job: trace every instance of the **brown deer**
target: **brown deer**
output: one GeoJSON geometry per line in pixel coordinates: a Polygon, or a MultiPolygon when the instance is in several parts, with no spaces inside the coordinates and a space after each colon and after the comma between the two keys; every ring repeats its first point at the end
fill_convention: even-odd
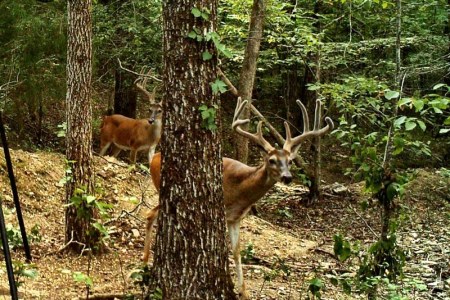
{"type": "Polygon", "coordinates": [[[100,155],[104,155],[110,146],[112,146],[112,156],[117,157],[121,150],[131,150],[130,157],[130,163],[136,164],[137,151],[148,150],[148,155],[149,163],[151,162],[157,145],[161,137],[162,125],[162,102],[155,103],[155,88],[151,94],[145,87],[148,76],[143,80],[140,76],[135,82],[136,88],[149,100],[149,109],[150,117],[147,119],[137,119],[129,118],[119,114],[115,114],[110,116],[104,116],[101,127],[100,142],[100,155]]]}
{"type": "MultiPolygon", "coordinates": [[[[250,133],[239,127],[243,124],[249,123],[250,119],[243,119],[239,118],[247,102],[238,98],[237,106],[235,112],[232,127],[237,133],[256,143],[265,152],[263,162],[259,167],[252,167],[230,158],[223,157],[223,188],[226,219],[237,276],[240,299],[249,299],[249,295],[246,289],[242,272],[239,238],[241,221],[250,209],[275,183],[280,181],[287,184],[293,180],[290,171],[291,161],[295,158],[301,142],[308,138],[322,136],[331,131],[334,126],[330,118],[325,118],[327,125],[320,129],[321,115],[321,101],[316,102],[314,129],[310,132],[308,116],[306,109],[300,101],[296,101],[301,109],[304,121],[304,130],[302,134],[292,139],[289,125],[284,121],[286,131],[286,140],[282,150],[274,148],[262,135],[262,121],[257,125],[257,134],[250,133]]],[[[148,263],[151,241],[151,230],[156,221],[159,209],[159,205],[148,212],[147,219],[143,261],[148,263]]],[[[156,153],[151,163],[150,169],[153,182],[158,192],[160,185],[161,153],[156,153]]]]}

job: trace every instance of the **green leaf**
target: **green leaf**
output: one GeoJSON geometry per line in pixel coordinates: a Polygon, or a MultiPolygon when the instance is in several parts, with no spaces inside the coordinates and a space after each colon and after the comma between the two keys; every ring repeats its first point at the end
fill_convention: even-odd
{"type": "Polygon", "coordinates": [[[318,278],[314,278],[310,281],[309,286],[309,290],[314,296],[319,297],[320,297],[320,291],[324,286],[323,282],[318,278]]]}
{"type": "Polygon", "coordinates": [[[91,195],[87,195],[89,196],[86,196],[86,203],[90,204],[96,200],[96,197],[91,195]]]}
{"type": "Polygon", "coordinates": [[[433,107],[434,112],[440,114],[444,113],[443,112],[442,110],[437,107],[433,107]]]}
{"type": "Polygon", "coordinates": [[[387,197],[389,201],[391,201],[397,196],[398,192],[398,184],[394,183],[392,183],[388,185],[386,192],[387,197]]]}
{"type": "Polygon", "coordinates": [[[414,129],[417,125],[418,124],[413,121],[408,121],[405,123],[405,127],[406,131],[410,131],[414,129]]]}
{"type": "Polygon", "coordinates": [[[398,98],[400,94],[398,93],[400,92],[388,90],[385,94],[384,97],[388,100],[395,99],[393,98],[398,98]]]}
{"type": "Polygon", "coordinates": [[[219,79],[216,79],[214,82],[210,83],[210,85],[213,91],[213,94],[223,93],[227,91],[227,86],[224,82],[219,79]]]}
{"type": "Polygon", "coordinates": [[[192,32],[189,32],[188,37],[194,39],[196,39],[197,35],[198,34],[194,31],[190,31],[192,32]]]}
{"type": "Polygon", "coordinates": [[[227,49],[223,49],[222,51],[221,49],[221,52],[224,56],[228,58],[232,58],[232,53],[231,51],[227,49]]]}
{"type": "Polygon", "coordinates": [[[203,13],[202,11],[201,16],[204,20],[208,21],[209,17],[209,14],[204,12],[203,13]]]}
{"type": "Polygon", "coordinates": [[[399,128],[404,122],[405,124],[405,122],[407,118],[406,116],[402,116],[398,118],[394,121],[394,127],[399,128]]]}
{"type": "Polygon", "coordinates": [[[209,60],[214,56],[208,51],[206,51],[202,53],[202,59],[205,61],[209,60]]]}
{"type": "Polygon", "coordinates": [[[410,98],[403,98],[398,102],[397,106],[398,104],[398,107],[402,107],[404,105],[408,104],[412,102],[412,99],[410,98]]]}
{"type": "Polygon", "coordinates": [[[425,102],[423,100],[419,99],[413,99],[412,102],[416,110],[416,112],[417,112],[421,111],[424,107],[425,102]]]}
{"type": "Polygon", "coordinates": [[[423,121],[419,120],[416,122],[420,125],[419,126],[422,130],[423,131],[427,130],[426,129],[426,125],[423,121]]]}
{"type": "Polygon", "coordinates": [[[191,12],[194,16],[195,17],[197,18],[201,16],[202,14],[202,13],[198,8],[194,7],[191,11],[191,12]]]}
{"type": "Polygon", "coordinates": [[[441,83],[437,84],[433,87],[433,90],[436,90],[446,85],[447,84],[441,83]]]}
{"type": "Polygon", "coordinates": [[[450,117],[447,117],[445,121],[444,120],[444,125],[450,125],[450,117]]]}
{"type": "Polygon", "coordinates": [[[36,269],[24,269],[21,273],[21,275],[26,276],[24,277],[32,278],[32,279],[37,277],[38,273],[36,269]]]}
{"type": "Polygon", "coordinates": [[[439,133],[442,134],[444,134],[450,131],[450,128],[442,128],[444,129],[440,129],[439,133]]]}
{"type": "Polygon", "coordinates": [[[313,91],[319,90],[320,89],[320,85],[310,85],[309,87],[308,85],[308,90],[313,91]]]}

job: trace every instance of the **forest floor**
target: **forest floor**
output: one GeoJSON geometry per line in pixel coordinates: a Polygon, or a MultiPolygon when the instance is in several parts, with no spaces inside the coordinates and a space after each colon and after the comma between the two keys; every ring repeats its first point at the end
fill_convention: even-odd
{"type": "MultiPolygon", "coordinates": [[[[83,273],[93,279],[89,299],[114,299],[114,295],[129,293],[139,295],[140,287],[130,279],[130,274],[140,266],[144,235],[143,212],[157,204],[157,196],[149,177],[142,172],[132,171],[126,164],[95,157],[95,171],[97,183],[105,193],[101,200],[114,205],[109,224],[110,236],[108,243],[109,252],[98,256],[78,256],[64,251],[64,188],[60,181],[64,176],[64,155],[47,152],[32,153],[19,150],[11,151],[23,213],[32,251],[33,264],[25,268],[37,270],[37,276],[33,279],[20,276],[21,284],[19,290],[21,299],[88,299],[86,286],[83,282],[83,273]]],[[[376,204],[365,194],[361,183],[339,184],[340,176],[333,180],[327,175],[323,200],[312,206],[306,207],[307,190],[299,185],[282,186],[277,184],[257,206],[259,215],[246,217],[242,227],[242,245],[244,260],[244,277],[254,299],[308,299],[310,283],[319,288],[323,299],[349,299],[364,298],[356,293],[346,295],[342,288],[332,285],[330,280],[334,275],[343,278],[352,278],[358,269],[358,258],[352,258],[345,262],[340,262],[333,253],[333,236],[340,233],[352,243],[360,240],[360,253],[364,253],[379,235],[380,211],[376,204]],[[370,203],[364,211],[361,206],[365,203],[370,203]]],[[[415,179],[408,185],[406,195],[399,205],[403,211],[398,234],[398,242],[406,251],[405,277],[399,285],[388,285],[380,291],[380,298],[387,298],[395,292],[406,297],[397,299],[450,299],[450,179],[435,170],[417,170],[415,179]]],[[[12,255],[17,268],[24,259],[4,158],[1,150],[0,161],[0,186],[7,223],[11,226],[7,232],[12,240],[12,255]]],[[[9,299],[9,288],[2,254],[0,254],[0,299],[9,299]]],[[[232,259],[230,255],[230,269],[234,271],[232,259]]]]}

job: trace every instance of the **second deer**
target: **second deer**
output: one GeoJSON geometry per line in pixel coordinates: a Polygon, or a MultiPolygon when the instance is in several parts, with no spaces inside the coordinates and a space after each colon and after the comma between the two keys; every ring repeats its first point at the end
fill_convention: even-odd
{"type": "Polygon", "coordinates": [[[119,114],[115,114],[110,116],[104,116],[101,127],[100,140],[100,155],[105,155],[108,148],[112,146],[112,156],[117,157],[121,150],[131,150],[130,157],[130,163],[136,164],[137,151],[148,150],[148,157],[149,163],[151,162],[157,145],[160,139],[162,130],[162,102],[155,103],[155,90],[151,93],[147,91],[145,87],[147,78],[143,79],[141,75],[135,82],[136,88],[146,97],[149,102],[149,113],[150,117],[147,119],[137,119],[129,118],[119,114]]]}
{"type": "MultiPolygon", "coordinates": [[[[262,122],[258,123],[256,135],[246,131],[239,126],[250,122],[250,119],[240,119],[241,114],[247,102],[239,98],[235,112],[232,127],[236,132],[254,142],[265,151],[263,162],[259,167],[252,167],[230,158],[223,157],[223,188],[226,219],[237,276],[239,294],[241,300],[249,299],[249,295],[246,289],[242,269],[239,239],[240,231],[240,223],[255,202],[263,197],[269,189],[273,187],[276,182],[290,183],[292,179],[290,168],[291,162],[296,156],[301,142],[309,138],[323,136],[332,130],[334,126],[330,118],[325,118],[327,125],[320,129],[321,117],[321,102],[317,101],[316,106],[313,131],[309,130],[309,122],[306,109],[300,101],[296,101],[301,109],[304,122],[304,129],[302,134],[293,138],[287,122],[284,123],[286,134],[286,140],[282,150],[274,148],[262,135],[262,122]]],[[[143,258],[144,262],[148,262],[151,242],[151,231],[158,215],[159,205],[147,213],[146,233],[143,258]]],[[[159,192],[160,182],[161,156],[158,152],[154,157],[150,166],[153,183],[159,192]]]]}

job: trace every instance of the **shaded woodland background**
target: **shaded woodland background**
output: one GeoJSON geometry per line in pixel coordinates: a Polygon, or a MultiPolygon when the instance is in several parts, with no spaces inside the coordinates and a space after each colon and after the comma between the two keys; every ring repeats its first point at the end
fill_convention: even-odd
{"type": "MultiPolygon", "coordinates": [[[[383,97],[383,92],[395,87],[395,4],[390,1],[268,1],[266,5],[264,31],[253,96],[259,109],[281,130],[282,126],[281,118],[290,120],[293,125],[300,129],[300,111],[294,101],[300,99],[311,108],[318,93],[327,107],[327,114],[340,125],[340,130],[348,132],[355,131],[361,136],[380,130],[377,120],[381,114],[393,109],[393,105],[383,97]],[[316,78],[311,72],[320,69],[320,78],[316,78]]],[[[1,28],[0,72],[2,80],[2,93],[2,107],[16,145],[29,150],[40,148],[59,150],[63,148],[62,141],[56,134],[64,121],[65,74],[66,54],[65,3],[59,1],[43,2],[30,0],[18,2],[8,1],[2,3],[1,28]]],[[[101,117],[110,109],[129,115],[145,116],[145,103],[140,103],[132,82],[136,77],[120,68],[118,58],[126,68],[139,72],[144,66],[159,74],[161,70],[161,1],[99,1],[94,7],[94,128],[99,128],[101,117]]],[[[449,156],[446,135],[438,133],[448,116],[445,103],[434,103],[436,95],[445,95],[445,88],[433,90],[437,84],[448,83],[448,9],[446,1],[410,1],[403,4],[402,47],[402,66],[405,76],[403,91],[412,101],[402,108],[400,115],[422,119],[428,128],[424,134],[418,126],[406,133],[416,142],[430,143],[433,150],[428,159],[438,167],[449,156]],[[425,106],[417,113],[414,108],[420,107],[422,100],[425,106]]],[[[231,59],[222,56],[222,69],[231,81],[236,83],[243,57],[251,6],[251,1],[220,1],[220,36],[233,55],[231,59]]],[[[225,93],[222,97],[224,130],[228,130],[235,97],[225,93]]],[[[231,157],[233,150],[226,142],[230,135],[224,134],[225,154],[231,157]]],[[[343,138],[339,133],[333,142],[342,144],[343,138]]],[[[343,153],[349,153],[349,146],[344,146],[343,153]]],[[[423,162],[422,157],[408,162],[423,162]]]]}

